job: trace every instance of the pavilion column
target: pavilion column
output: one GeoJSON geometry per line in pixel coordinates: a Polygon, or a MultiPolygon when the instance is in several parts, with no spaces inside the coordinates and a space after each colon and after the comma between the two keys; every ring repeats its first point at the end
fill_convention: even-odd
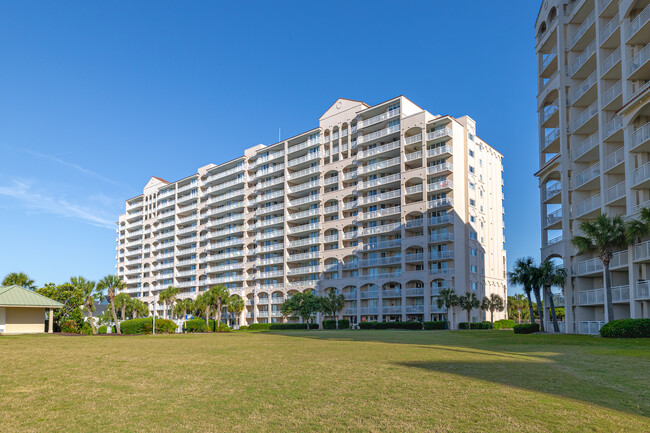
{"type": "Polygon", "coordinates": [[[53,333],[53,329],[54,309],[52,308],[49,309],[48,322],[48,333],[53,333]]]}

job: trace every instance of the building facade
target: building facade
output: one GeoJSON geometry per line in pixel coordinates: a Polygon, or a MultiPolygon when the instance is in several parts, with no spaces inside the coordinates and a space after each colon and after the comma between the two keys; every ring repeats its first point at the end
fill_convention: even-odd
{"type": "MultiPolygon", "coordinates": [[[[502,155],[477,137],[475,122],[469,117],[434,116],[402,96],[374,106],[341,98],[319,118],[319,127],[269,146],[260,145],[247,149],[242,156],[229,162],[201,167],[196,174],[172,183],[153,177],[144,188],[143,194],[126,201],[126,213],[118,218],[117,273],[127,284],[126,292],[152,305],[157,292],[171,285],[182,289],[179,298],[193,297],[215,284],[223,284],[247,302],[240,323],[280,322],[286,320],[279,312],[283,301],[294,293],[310,289],[322,294],[334,288],[346,298],[342,316],[352,321],[437,320],[447,318],[447,311],[436,306],[437,293],[444,288],[452,288],[460,294],[474,290],[479,299],[494,292],[506,298],[506,258],[504,246],[502,155]]],[[[466,320],[466,313],[456,309],[451,316],[455,323],[466,320]]],[[[483,320],[486,313],[475,309],[471,314],[471,321],[483,320]]]]}
{"type": "MultiPolygon", "coordinates": [[[[536,174],[540,181],[542,258],[561,258],[569,274],[564,290],[566,309],[566,332],[595,334],[608,319],[604,306],[603,267],[596,255],[579,255],[569,240],[578,233],[581,222],[593,219],[601,213],[634,218],[641,207],[650,206],[650,44],[650,0],[544,0],[541,6],[535,27],[537,41],[539,140],[540,170],[536,174]]],[[[615,319],[649,317],[650,296],[647,278],[650,261],[650,244],[646,241],[616,253],[611,264],[615,319]]]]}

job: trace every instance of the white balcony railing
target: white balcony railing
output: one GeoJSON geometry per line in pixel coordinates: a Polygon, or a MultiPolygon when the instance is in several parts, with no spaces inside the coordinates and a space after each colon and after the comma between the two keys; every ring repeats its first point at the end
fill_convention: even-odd
{"type": "Polygon", "coordinates": [[[576,205],[575,217],[579,217],[600,208],[601,206],[601,198],[600,193],[596,195],[591,197],[576,205]]]}

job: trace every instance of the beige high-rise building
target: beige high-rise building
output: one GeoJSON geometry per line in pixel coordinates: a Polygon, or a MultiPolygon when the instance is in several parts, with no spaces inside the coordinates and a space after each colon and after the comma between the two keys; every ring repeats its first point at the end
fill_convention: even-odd
{"type": "MultiPolygon", "coordinates": [[[[172,183],[153,176],[140,195],[126,201],[126,213],[118,217],[117,273],[127,284],[126,292],[147,302],[152,310],[156,292],[171,285],[182,289],[179,298],[193,297],[215,284],[223,284],[247,302],[240,323],[284,322],[279,309],[286,298],[297,292],[313,289],[322,294],[334,288],[346,298],[342,316],[352,321],[443,320],[449,312],[436,306],[437,295],[442,288],[452,288],[460,295],[473,290],[479,298],[494,293],[506,298],[506,258],[504,246],[502,155],[477,137],[475,122],[467,116],[458,118],[430,114],[402,96],[374,106],[348,99],[338,99],[320,118],[316,128],[271,145],[256,145],[235,160],[200,167],[197,173],[172,183]]],[[[486,313],[478,309],[471,311],[470,321],[485,320],[486,313]]],[[[465,312],[455,308],[452,322],[467,321],[465,312]]],[[[495,314],[495,319],[505,318],[505,312],[495,314]]]]}
{"type": "MultiPolygon", "coordinates": [[[[640,207],[650,206],[650,46],[650,0],[544,0],[535,25],[537,42],[540,167],[538,173],[542,214],[542,259],[557,257],[562,259],[569,273],[564,291],[566,310],[566,332],[594,334],[608,319],[604,307],[603,266],[596,254],[579,255],[569,241],[578,233],[581,222],[593,219],[601,213],[634,218],[640,207]]],[[[615,319],[650,317],[650,294],[647,280],[650,269],[650,243],[646,241],[615,253],[611,265],[615,319]]]]}

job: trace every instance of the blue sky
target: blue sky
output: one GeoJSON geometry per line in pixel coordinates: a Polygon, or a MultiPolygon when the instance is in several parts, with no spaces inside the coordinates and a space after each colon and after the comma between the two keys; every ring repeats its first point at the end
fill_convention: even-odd
{"type": "Polygon", "coordinates": [[[199,166],[239,157],[245,148],[277,141],[279,127],[285,137],[316,127],[318,118],[339,96],[374,104],[402,94],[434,114],[469,115],[477,121],[478,135],[505,155],[506,236],[509,266],[521,255],[539,256],[539,208],[537,183],[533,175],[538,165],[535,62],[533,25],[540,3],[534,0],[383,2],[95,2],[0,2],[0,277],[11,271],[26,271],[37,283],[62,282],[75,274],[97,279],[115,270],[115,222],[124,209],[124,200],[138,194],[151,175],[174,181],[195,172],[199,166]]]}

